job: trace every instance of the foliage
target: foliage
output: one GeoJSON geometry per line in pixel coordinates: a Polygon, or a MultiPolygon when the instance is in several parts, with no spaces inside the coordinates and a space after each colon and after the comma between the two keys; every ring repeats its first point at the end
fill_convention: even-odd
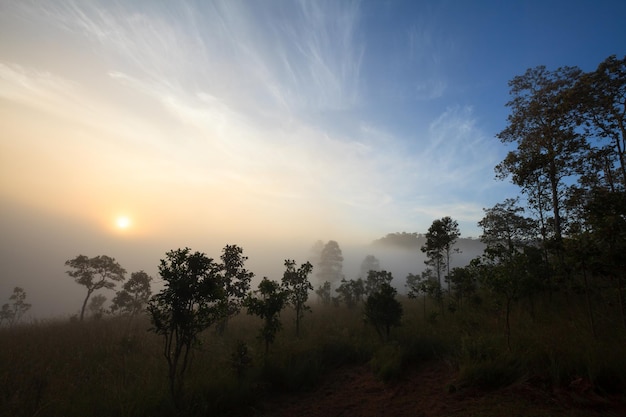
{"type": "Polygon", "coordinates": [[[151,290],[150,283],[153,278],[143,271],[138,272],[133,272],[129,280],[125,282],[121,291],[118,291],[112,301],[111,311],[114,313],[118,312],[122,314],[127,314],[133,317],[139,313],[149,301],[151,294],[151,290]]]}
{"type": "Polygon", "coordinates": [[[170,389],[175,405],[179,407],[183,389],[184,376],[189,363],[191,346],[198,340],[198,334],[212,325],[232,314],[232,306],[249,276],[248,272],[242,273],[245,258],[241,255],[242,251],[226,247],[223,253],[235,254],[235,256],[223,256],[224,263],[218,263],[201,252],[193,252],[188,248],[167,251],[166,258],[160,261],[159,272],[166,284],[163,290],[151,298],[148,308],[153,326],[151,330],[163,337],[163,353],[167,361],[170,389]],[[243,279],[243,283],[237,282],[239,277],[243,279]]]}
{"type": "Polygon", "coordinates": [[[88,307],[89,312],[91,317],[97,319],[101,319],[105,312],[104,305],[107,299],[105,295],[99,294],[95,294],[90,300],[88,307]]]}
{"type": "Polygon", "coordinates": [[[378,289],[368,296],[365,305],[365,312],[366,322],[373,325],[381,339],[385,340],[389,339],[391,327],[399,326],[403,311],[402,304],[396,298],[397,291],[388,283],[382,283],[378,289]]]}
{"type": "Polygon", "coordinates": [[[367,275],[367,279],[364,284],[364,293],[366,297],[368,297],[373,294],[379,291],[383,284],[390,284],[393,279],[392,273],[385,271],[378,271],[370,270],[367,275]]]}
{"type": "Polygon", "coordinates": [[[331,301],[331,284],[329,281],[325,281],[322,285],[317,288],[319,289],[315,290],[316,295],[317,294],[323,305],[329,305],[331,301]]]}
{"type": "Polygon", "coordinates": [[[288,302],[289,293],[277,282],[265,278],[259,283],[258,289],[254,294],[249,294],[246,298],[244,304],[247,309],[248,314],[257,316],[264,320],[264,324],[260,332],[260,337],[265,343],[265,355],[266,359],[269,352],[269,347],[275,339],[277,332],[282,328],[282,324],[279,318],[280,313],[288,302]]]}
{"type": "Polygon", "coordinates": [[[26,293],[22,287],[15,287],[12,294],[8,299],[13,302],[11,304],[7,303],[3,305],[0,311],[0,326],[5,321],[11,326],[17,324],[26,312],[31,308],[31,304],[25,302],[26,298],[26,293]]]}
{"type": "Polygon", "coordinates": [[[360,273],[359,278],[366,278],[370,271],[380,271],[380,261],[373,255],[367,255],[362,262],[360,268],[360,273]]]}
{"type": "Polygon", "coordinates": [[[361,302],[365,293],[365,289],[364,282],[361,278],[348,280],[344,278],[339,286],[336,291],[339,295],[339,300],[343,302],[349,308],[354,308],[357,304],[361,302]]]}
{"type": "Polygon", "coordinates": [[[329,282],[331,285],[340,281],[343,277],[342,271],[344,258],[343,258],[341,249],[336,241],[330,240],[325,245],[320,255],[320,259],[316,275],[320,283],[321,282],[329,282]]]}
{"type": "Polygon", "coordinates": [[[310,307],[305,304],[308,299],[310,290],[313,290],[313,286],[308,279],[308,277],[312,271],[313,267],[310,262],[303,263],[297,270],[295,267],[296,263],[292,260],[286,260],[285,263],[286,270],[281,281],[288,294],[288,301],[295,310],[296,314],[296,335],[300,336],[300,323],[305,311],[311,311],[310,307]]]}
{"type": "MultiPolygon", "coordinates": [[[[425,235],[426,239],[426,243],[421,247],[421,251],[425,253],[427,257],[425,264],[433,268],[440,286],[442,288],[442,274],[445,269],[449,276],[451,254],[454,250],[453,246],[460,235],[458,226],[458,222],[447,216],[440,219],[435,219],[425,235]]],[[[450,286],[448,283],[448,294],[450,291],[450,286]]]]}
{"type": "Polygon", "coordinates": [[[120,282],[125,280],[126,270],[117,263],[114,258],[104,255],[98,256],[91,258],[84,255],[79,255],[73,259],[65,261],[65,265],[73,269],[66,272],[78,283],[86,287],[87,293],[81,308],[80,319],[82,322],[87,303],[91,295],[96,291],[103,288],[108,289],[113,289],[116,282],[120,282]]]}

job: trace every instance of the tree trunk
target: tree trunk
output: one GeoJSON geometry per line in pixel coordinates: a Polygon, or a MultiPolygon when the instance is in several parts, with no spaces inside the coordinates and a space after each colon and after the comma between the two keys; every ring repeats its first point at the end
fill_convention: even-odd
{"type": "Polygon", "coordinates": [[[85,309],[89,298],[93,291],[94,290],[88,289],[87,295],[84,301],[81,309],[80,320],[81,321],[83,321],[85,309]]]}

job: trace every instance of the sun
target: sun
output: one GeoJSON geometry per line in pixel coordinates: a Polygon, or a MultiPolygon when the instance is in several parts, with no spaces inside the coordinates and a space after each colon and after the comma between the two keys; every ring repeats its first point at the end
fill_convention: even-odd
{"type": "Polygon", "coordinates": [[[121,216],[116,219],[116,225],[118,229],[122,229],[123,230],[129,228],[131,225],[131,219],[125,216],[121,216]]]}

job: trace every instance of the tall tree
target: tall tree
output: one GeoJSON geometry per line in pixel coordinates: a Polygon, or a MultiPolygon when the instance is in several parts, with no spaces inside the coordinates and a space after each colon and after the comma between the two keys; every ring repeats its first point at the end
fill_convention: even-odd
{"type": "Polygon", "coordinates": [[[143,271],[133,272],[129,280],[124,283],[122,290],[118,291],[112,301],[111,312],[118,312],[129,315],[133,317],[139,313],[149,301],[151,294],[151,288],[150,283],[153,279],[147,273],[143,271]]]}
{"type": "Polygon", "coordinates": [[[583,117],[579,121],[587,127],[590,134],[601,140],[597,147],[601,150],[600,154],[604,160],[604,173],[608,183],[612,183],[612,189],[618,183],[622,191],[626,186],[626,56],[620,59],[613,55],[599,64],[596,70],[582,75],[573,92],[572,98],[579,106],[580,113],[583,117]],[[611,174],[612,168],[619,172],[619,181],[614,181],[611,174]]]}
{"type": "Polygon", "coordinates": [[[296,262],[292,260],[286,260],[285,265],[286,269],[283,275],[282,281],[283,287],[288,291],[288,301],[294,309],[296,314],[296,335],[300,336],[300,324],[305,312],[312,310],[306,305],[309,295],[309,291],[313,291],[313,287],[308,277],[312,271],[313,267],[311,263],[307,262],[301,265],[300,268],[296,269],[296,262]]]}
{"type": "Polygon", "coordinates": [[[370,294],[366,300],[365,307],[365,315],[366,321],[374,326],[378,334],[382,340],[388,340],[390,335],[390,331],[392,327],[400,325],[401,318],[403,313],[403,309],[401,304],[396,298],[397,290],[388,283],[383,283],[374,293],[370,294]]]}
{"type": "MultiPolygon", "coordinates": [[[[436,274],[440,287],[442,287],[442,275],[445,269],[449,275],[450,268],[450,262],[451,256],[454,250],[454,245],[460,235],[458,224],[459,223],[447,216],[440,219],[435,220],[429,228],[426,234],[426,243],[421,249],[427,256],[425,263],[433,268],[436,274]]],[[[448,281],[448,294],[450,291],[450,285],[448,281]]]]}
{"type": "Polygon", "coordinates": [[[367,255],[362,262],[360,268],[360,273],[359,278],[363,279],[367,278],[370,271],[380,271],[381,266],[380,265],[380,261],[373,255],[367,255]]]}
{"type": "Polygon", "coordinates": [[[336,241],[332,240],[326,243],[321,253],[318,271],[316,275],[318,278],[319,282],[329,282],[331,285],[340,281],[343,277],[342,271],[344,258],[343,258],[341,249],[336,241]]]}
{"type": "Polygon", "coordinates": [[[4,304],[0,312],[0,326],[5,319],[10,326],[11,326],[19,322],[22,316],[31,308],[31,304],[25,302],[26,298],[26,293],[22,287],[15,287],[12,294],[8,299],[13,302],[10,304],[4,304]]]}
{"type": "Polygon", "coordinates": [[[220,258],[222,262],[224,281],[224,285],[226,293],[228,314],[218,323],[217,328],[218,333],[221,334],[225,331],[229,318],[239,313],[243,304],[243,302],[250,288],[251,280],[255,274],[245,269],[244,265],[248,258],[243,255],[243,249],[236,245],[226,245],[223,249],[222,254],[220,258]]]}
{"type": "MultiPolygon", "coordinates": [[[[193,252],[188,248],[168,251],[165,259],[160,260],[159,273],[165,283],[165,288],[151,298],[147,309],[153,326],[151,330],[163,337],[163,353],[167,361],[170,390],[176,407],[180,407],[183,388],[184,376],[189,364],[191,348],[201,332],[233,313],[231,297],[234,293],[230,289],[233,284],[233,271],[241,270],[245,259],[240,251],[236,250],[229,256],[223,257],[223,263],[219,263],[200,252],[193,252]]],[[[243,280],[247,279],[248,274],[243,274],[243,280]]]]}
{"type": "Polygon", "coordinates": [[[277,332],[283,327],[279,317],[288,300],[288,291],[277,282],[270,280],[265,277],[259,284],[257,292],[248,295],[244,303],[249,315],[255,315],[263,319],[264,324],[260,332],[260,337],[265,343],[265,357],[267,361],[270,346],[275,339],[277,332]]]}
{"type": "Polygon", "coordinates": [[[576,128],[577,116],[569,93],[581,74],[580,68],[572,67],[564,67],[549,72],[543,65],[527,70],[524,75],[514,77],[509,83],[512,99],[506,104],[511,110],[506,128],[496,136],[503,142],[516,144],[516,149],[510,151],[505,159],[496,168],[497,177],[503,179],[508,177],[526,193],[540,199],[544,197],[543,193],[537,192],[537,186],[546,187],[549,191],[550,202],[541,201],[537,203],[546,206],[550,206],[552,211],[553,237],[558,247],[561,243],[563,231],[562,204],[569,178],[576,175],[581,159],[587,146],[585,136],[576,128]]]}
{"type": "Polygon", "coordinates": [[[109,289],[113,289],[116,282],[124,281],[126,272],[115,260],[115,259],[105,255],[98,256],[91,258],[84,255],[78,255],[76,258],[66,261],[65,265],[73,269],[66,272],[73,278],[77,283],[87,288],[87,294],[82,305],[80,316],[81,322],[84,317],[84,313],[89,299],[93,292],[102,288],[109,289]]]}

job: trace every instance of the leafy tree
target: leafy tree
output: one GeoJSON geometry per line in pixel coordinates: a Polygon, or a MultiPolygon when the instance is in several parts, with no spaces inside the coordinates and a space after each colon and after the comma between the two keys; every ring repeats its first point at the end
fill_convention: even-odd
{"type": "Polygon", "coordinates": [[[423,310],[424,318],[426,318],[426,300],[429,296],[434,298],[439,301],[441,294],[441,289],[437,280],[433,275],[432,269],[426,269],[419,275],[409,274],[406,279],[406,286],[408,290],[407,294],[409,298],[417,298],[421,293],[423,296],[423,310]]]}
{"type": "Polygon", "coordinates": [[[390,284],[393,279],[392,273],[385,271],[378,271],[370,270],[367,276],[367,280],[365,281],[365,285],[364,292],[366,297],[368,297],[372,294],[378,291],[383,284],[390,284]]]}
{"type": "Polygon", "coordinates": [[[315,290],[316,295],[317,294],[323,305],[330,305],[331,301],[331,283],[327,281],[325,281],[322,285],[317,288],[319,289],[315,290]]]}
{"type": "MultiPolygon", "coordinates": [[[[442,287],[442,274],[445,269],[449,276],[450,266],[450,258],[454,250],[453,246],[460,235],[458,227],[458,222],[447,216],[440,219],[435,220],[429,228],[426,234],[426,243],[420,250],[428,255],[425,263],[433,268],[436,274],[440,287],[442,287]]],[[[450,286],[448,282],[448,294],[450,291],[450,286]]]]}
{"type": "Polygon", "coordinates": [[[222,252],[221,259],[224,270],[225,287],[227,295],[227,301],[228,313],[218,324],[218,333],[221,334],[225,331],[229,318],[239,313],[249,290],[251,280],[255,274],[244,268],[244,263],[248,258],[243,255],[243,249],[236,245],[226,245],[222,252]]]}
{"type": "Polygon", "coordinates": [[[342,270],[344,257],[343,258],[341,249],[336,241],[332,240],[327,242],[321,253],[318,271],[316,275],[320,282],[329,282],[331,285],[340,281],[343,277],[342,270]]]}
{"type": "Polygon", "coordinates": [[[176,407],[180,407],[185,372],[189,364],[191,348],[198,339],[199,333],[228,316],[232,311],[231,307],[232,285],[229,281],[233,270],[237,270],[243,263],[241,252],[235,251],[240,255],[224,258],[224,263],[219,263],[200,252],[193,252],[188,248],[168,251],[165,259],[160,260],[159,273],[165,283],[165,288],[151,298],[148,307],[152,324],[151,330],[164,337],[163,353],[167,361],[170,390],[176,407]]]}
{"type": "Polygon", "coordinates": [[[142,271],[132,273],[130,279],[124,283],[122,290],[118,291],[112,301],[111,311],[129,315],[133,317],[139,313],[149,301],[151,294],[151,288],[150,284],[153,279],[147,273],[142,271]]]}
{"type": "Polygon", "coordinates": [[[360,273],[359,278],[366,278],[370,271],[380,271],[381,267],[380,266],[380,261],[373,255],[367,255],[361,264],[360,269],[360,273]]]}
{"type": "MultiPolygon", "coordinates": [[[[620,171],[621,183],[621,188],[626,187],[626,56],[620,59],[613,55],[599,64],[596,70],[582,75],[573,90],[573,100],[577,101],[579,113],[583,116],[579,121],[587,126],[588,133],[595,134],[596,138],[605,140],[600,146],[606,162],[617,165],[616,170],[620,171]]],[[[614,181],[610,181],[613,187],[617,186],[614,181]]],[[[609,171],[613,166],[604,166],[609,171]]],[[[610,177],[611,173],[605,172],[606,176],[610,177]]]]}
{"type": "Polygon", "coordinates": [[[98,319],[102,318],[105,311],[104,305],[107,299],[103,294],[97,294],[92,297],[91,298],[88,306],[88,310],[92,318],[98,319]]]}
{"type": "Polygon", "coordinates": [[[374,326],[381,340],[389,340],[390,331],[392,327],[400,325],[400,323],[403,312],[402,306],[399,301],[395,298],[397,291],[389,283],[383,283],[376,291],[368,296],[365,305],[365,312],[366,322],[374,326]]]}
{"type": "Polygon", "coordinates": [[[283,286],[288,290],[288,302],[294,307],[296,314],[296,335],[299,336],[300,332],[300,323],[305,311],[311,311],[310,307],[306,305],[309,295],[309,291],[313,290],[313,286],[308,279],[308,277],[312,271],[313,267],[310,262],[303,263],[297,270],[295,261],[286,259],[285,264],[286,270],[283,275],[282,282],[283,286]]]}
{"type": "Polygon", "coordinates": [[[576,129],[577,115],[574,111],[575,107],[570,98],[569,93],[581,74],[580,68],[572,67],[564,67],[549,72],[543,65],[527,70],[523,76],[517,76],[509,82],[512,99],[506,104],[512,110],[508,118],[508,126],[496,136],[504,143],[513,143],[517,145],[496,168],[497,177],[502,179],[511,176],[513,183],[521,187],[523,192],[533,195],[537,198],[549,197],[549,201],[539,203],[545,206],[550,206],[552,210],[553,235],[557,246],[561,244],[563,229],[562,204],[567,188],[568,178],[575,176],[587,145],[584,135],[576,129]],[[537,184],[546,189],[548,194],[531,193],[537,184]]]}
{"type": "Polygon", "coordinates": [[[477,289],[476,277],[469,268],[456,267],[451,270],[449,278],[452,285],[452,290],[457,304],[462,306],[464,298],[466,299],[475,293],[477,289]]]}
{"type": "Polygon", "coordinates": [[[265,358],[267,359],[270,345],[272,344],[278,331],[282,328],[282,324],[279,318],[281,312],[287,303],[289,295],[287,291],[277,282],[263,278],[254,294],[249,294],[244,303],[249,315],[255,315],[263,319],[264,324],[260,332],[260,337],[265,343],[265,358]]]}
{"type": "Polygon", "coordinates": [[[115,260],[115,259],[105,255],[98,256],[91,258],[84,255],[78,255],[76,258],[66,261],[65,265],[73,269],[67,272],[77,283],[87,288],[87,293],[82,306],[79,320],[83,320],[86,306],[89,299],[93,292],[103,288],[112,290],[115,286],[115,282],[119,282],[124,281],[126,272],[115,260]]]}
{"type": "Polygon", "coordinates": [[[530,218],[523,216],[524,208],[517,206],[518,199],[509,199],[488,209],[483,209],[485,216],[477,224],[483,229],[483,233],[480,238],[483,243],[485,243],[488,250],[500,257],[507,258],[511,257],[522,248],[532,243],[536,228],[536,223],[530,218]]]}
{"type": "Polygon", "coordinates": [[[344,278],[339,286],[336,291],[339,295],[339,299],[345,303],[348,308],[353,308],[361,301],[363,296],[365,292],[364,283],[362,279],[360,278],[356,280],[349,280],[349,281],[344,278]]]}
{"type": "Polygon", "coordinates": [[[5,321],[11,326],[18,323],[24,314],[31,308],[31,304],[25,302],[26,298],[26,293],[22,287],[15,287],[12,294],[8,299],[13,302],[11,304],[7,303],[3,305],[0,311],[0,326],[5,321]]]}
{"type": "Polygon", "coordinates": [[[13,316],[13,311],[8,303],[4,303],[6,304],[3,304],[1,309],[0,312],[0,325],[2,325],[2,323],[6,321],[10,324],[12,322],[13,316]]]}

